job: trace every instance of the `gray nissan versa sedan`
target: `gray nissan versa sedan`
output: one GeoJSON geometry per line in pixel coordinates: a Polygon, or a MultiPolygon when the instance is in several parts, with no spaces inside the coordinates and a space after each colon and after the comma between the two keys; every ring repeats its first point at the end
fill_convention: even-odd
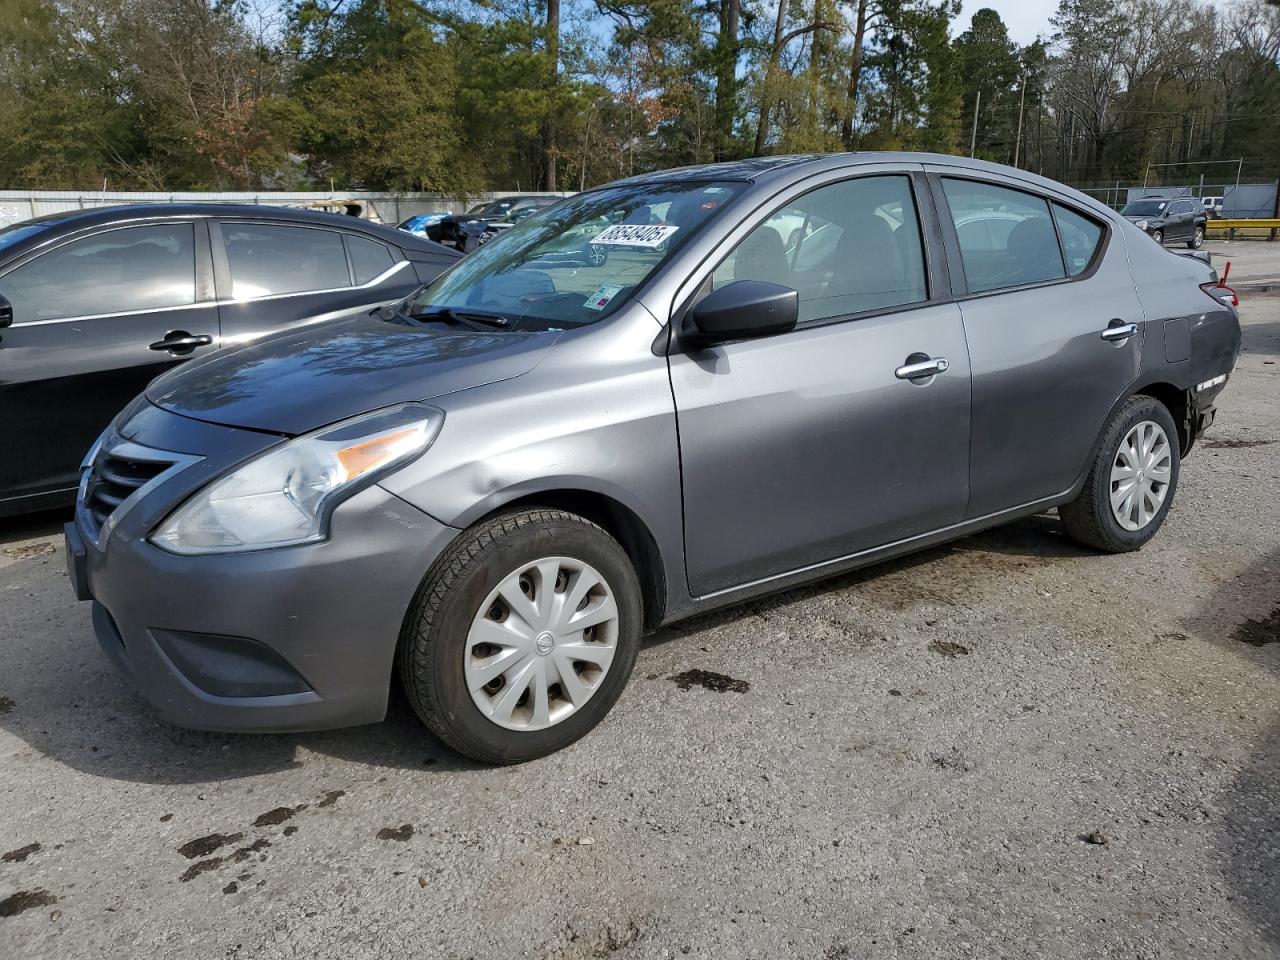
{"type": "Polygon", "coordinates": [[[641,176],[582,193],[537,213],[456,265],[395,309],[273,337],[168,372],[118,416],[85,460],[76,517],[66,531],[71,576],[105,650],[168,721],[227,731],[285,731],[374,722],[383,717],[394,673],[426,726],[459,751],[492,763],[523,761],[565,747],[603,720],[629,678],[643,633],[676,619],[854,568],[1056,506],[1068,534],[1098,551],[1134,551],[1155,535],[1175,498],[1180,462],[1209,422],[1240,345],[1234,297],[1203,260],[1166,252],[1109,208],[1058,184],[1012,168],[936,155],[866,154],[758,159],[641,176]]]}

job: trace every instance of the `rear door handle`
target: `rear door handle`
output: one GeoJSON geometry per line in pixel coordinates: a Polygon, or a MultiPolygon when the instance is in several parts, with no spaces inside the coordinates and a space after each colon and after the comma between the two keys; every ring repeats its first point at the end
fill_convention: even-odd
{"type": "Polygon", "coordinates": [[[209,335],[192,335],[183,333],[179,335],[170,335],[159,341],[154,342],[149,345],[149,349],[157,351],[168,351],[178,353],[191,351],[198,347],[213,344],[213,338],[209,335]]]}
{"type": "Polygon", "coordinates": [[[1132,323],[1125,323],[1113,320],[1111,325],[1102,331],[1100,335],[1102,339],[1111,342],[1118,342],[1123,341],[1137,334],[1138,328],[1136,324],[1132,323]]]}
{"type": "Polygon", "coordinates": [[[929,377],[946,372],[949,368],[949,363],[947,359],[939,357],[910,362],[895,369],[895,377],[904,380],[913,380],[929,377]]]}

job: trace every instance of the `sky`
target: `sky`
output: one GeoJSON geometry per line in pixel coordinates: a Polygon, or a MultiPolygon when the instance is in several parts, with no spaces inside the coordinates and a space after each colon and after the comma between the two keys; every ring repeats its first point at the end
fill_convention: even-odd
{"type": "Polygon", "coordinates": [[[1046,36],[1051,32],[1048,21],[1057,8],[1059,0],[964,0],[961,14],[952,30],[957,34],[967,29],[973,13],[985,7],[995,9],[1006,23],[1011,38],[1014,42],[1024,46],[1032,42],[1038,34],[1046,36]]]}

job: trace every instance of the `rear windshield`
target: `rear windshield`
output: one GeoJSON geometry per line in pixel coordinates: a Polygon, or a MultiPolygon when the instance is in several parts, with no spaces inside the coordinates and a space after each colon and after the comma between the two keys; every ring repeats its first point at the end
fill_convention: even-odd
{"type": "Polygon", "coordinates": [[[1168,205],[1168,200],[1142,200],[1132,202],[1126,205],[1121,212],[1124,216],[1157,216],[1164,213],[1168,205]]]}
{"type": "Polygon", "coordinates": [[[484,245],[409,301],[405,311],[411,316],[430,318],[445,313],[464,314],[468,312],[503,318],[507,330],[561,329],[594,323],[616,310],[664,261],[682,247],[706,223],[718,215],[746,185],[734,182],[694,182],[674,184],[636,184],[606,188],[576,195],[538,212],[484,245]]]}

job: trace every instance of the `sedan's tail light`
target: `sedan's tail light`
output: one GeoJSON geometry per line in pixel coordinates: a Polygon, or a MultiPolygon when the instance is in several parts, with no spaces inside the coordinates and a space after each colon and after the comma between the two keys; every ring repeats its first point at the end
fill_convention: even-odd
{"type": "Polygon", "coordinates": [[[1235,290],[1228,286],[1226,282],[1230,272],[1231,262],[1227,261],[1220,279],[1216,282],[1212,281],[1200,284],[1200,289],[1216,301],[1235,307],[1239,307],[1239,299],[1235,290]]]}

